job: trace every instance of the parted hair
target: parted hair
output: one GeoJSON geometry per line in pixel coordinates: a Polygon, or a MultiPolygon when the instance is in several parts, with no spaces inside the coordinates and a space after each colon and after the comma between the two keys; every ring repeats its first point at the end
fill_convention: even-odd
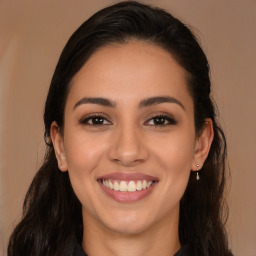
{"type": "Polygon", "coordinates": [[[64,128],[64,111],[71,80],[90,57],[94,53],[101,47],[114,43],[124,44],[132,40],[138,40],[151,43],[163,48],[173,56],[179,64],[186,70],[188,90],[193,100],[194,108],[195,131],[198,136],[204,127],[206,117],[213,121],[214,138],[209,154],[200,173],[201,180],[196,181],[195,172],[191,172],[188,185],[180,203],[179,236],[182,245],[189,244],[195,256],[227,256],[232,255],[228,247],[228,241],[225,229],[225,222],[227,217],[225,200],[224,196],[226,180],[226,142],[224,134],[217,121],[217,110],[211,96],[210,70],[207,59],[195,36],[188,27],[179,20],[164,10],[134,1],[125,1],[106,7],[95,14],[82,24],[74,33],[68,41],[61,54],[52,79],[45,106],[44,116],[46,151],[43,164],[37,172],[26,195],[23,207],[23,216],[11,235],[8,247],[8,256],[71,256],[76,242],[81,243],[83,232],[82,207],[73,190],[70,182],[68,172],[60,172],[50,137],[50,129],[52,122],[56,121],[60,128],[64,128]]]}

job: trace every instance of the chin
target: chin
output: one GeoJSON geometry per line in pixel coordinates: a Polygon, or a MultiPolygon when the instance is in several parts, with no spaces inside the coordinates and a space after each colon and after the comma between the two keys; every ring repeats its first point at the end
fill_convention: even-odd
{"type": "Polygon", "coordinates": [[[152,225],[152,221],[151,219],[147,219],[146,216],[137,215],[137,214],[128,213],[126,214],[121,214],[117,216],[110,216],[111,218],[107,220],[103,220],[104,225],[110,230],[113,232],[126,235],[134,235],[142,233],[149,229],[152,225]]]}
{"type": "Polygon", "coordinates": [[[112,232],[124,235],[137,235],[144,232],[148,229],[147,226],[148,225],[144,225],[141,223],[132,223],[134,224],[128,223],[119,223],[119,225],[114,225],[108,226],[108,230],[109,228],[112,232]]]}

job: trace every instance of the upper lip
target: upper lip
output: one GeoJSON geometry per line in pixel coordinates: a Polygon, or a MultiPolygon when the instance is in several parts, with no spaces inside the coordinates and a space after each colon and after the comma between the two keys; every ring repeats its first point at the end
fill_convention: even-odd
{"type": "Polygon", "coordinates": [[[158,178],[153,176],[141,173],[127,173],[116,172],[112,173],[100,176],[99,178],[98,176],[98,180],[105,180],[109,179],[116,180],[121,180],[128,181],[135,180],[133,181],[140,180],[157,181],[158,181],[158,178]]]}

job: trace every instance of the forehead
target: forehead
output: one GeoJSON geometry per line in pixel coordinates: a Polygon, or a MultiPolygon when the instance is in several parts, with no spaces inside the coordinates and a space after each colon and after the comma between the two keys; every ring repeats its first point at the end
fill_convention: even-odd
{"type": "Polygon", "coordinates": [[[89,96],[95,97],[96,96],[109,97],[116,101],[121,97],[134,100],[144,97],[153,97],[157,95],[165,95],[174,96],[179,98],[183,98],[188,95],[187,84],[187,72],[181,67],[170,53],[156,45],[145,42],[135,41],[131,41],[124,44],[115,44],[102,47],[93,54],[71,81],[71,86],[68,98],[76,100],[80,97],[89,96]]]}

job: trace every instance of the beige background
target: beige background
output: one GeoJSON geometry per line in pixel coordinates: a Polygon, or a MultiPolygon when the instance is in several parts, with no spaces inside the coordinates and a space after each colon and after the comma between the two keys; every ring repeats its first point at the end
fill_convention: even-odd
{"type": "MultiPolygon", "coordinates": [[[[0,254],[4,255],[2,246],[6,247],[6,241],[14,225],[20,217],[23,198],[36,170],[40,166],[44,149],[42,116],[44,103],[49,84],[59,55],[71,33],[86,19],[97,10],[114,1],[108,0],[80,0],[72,1],[64,0],[24,1],[1,0],[0,5],[0,177],[0,254]]],[[[255,67],[256,53],[255,49],[256,41],[256,0],[155,0],[145,1],[164,8],[170,11],[185,22],[194,26],[194,30],[199,37],[211,63],[214,92],[221,113],[220,118],[227,135],[229,150],[229,160],[232,176],[231,189],[229,194],[230,216],[228,226],[232,248],[236,256],[256,256],[256,175],[255,164],[256,152],[255,148],[256,140],[256,90],[255,67]]]]}

